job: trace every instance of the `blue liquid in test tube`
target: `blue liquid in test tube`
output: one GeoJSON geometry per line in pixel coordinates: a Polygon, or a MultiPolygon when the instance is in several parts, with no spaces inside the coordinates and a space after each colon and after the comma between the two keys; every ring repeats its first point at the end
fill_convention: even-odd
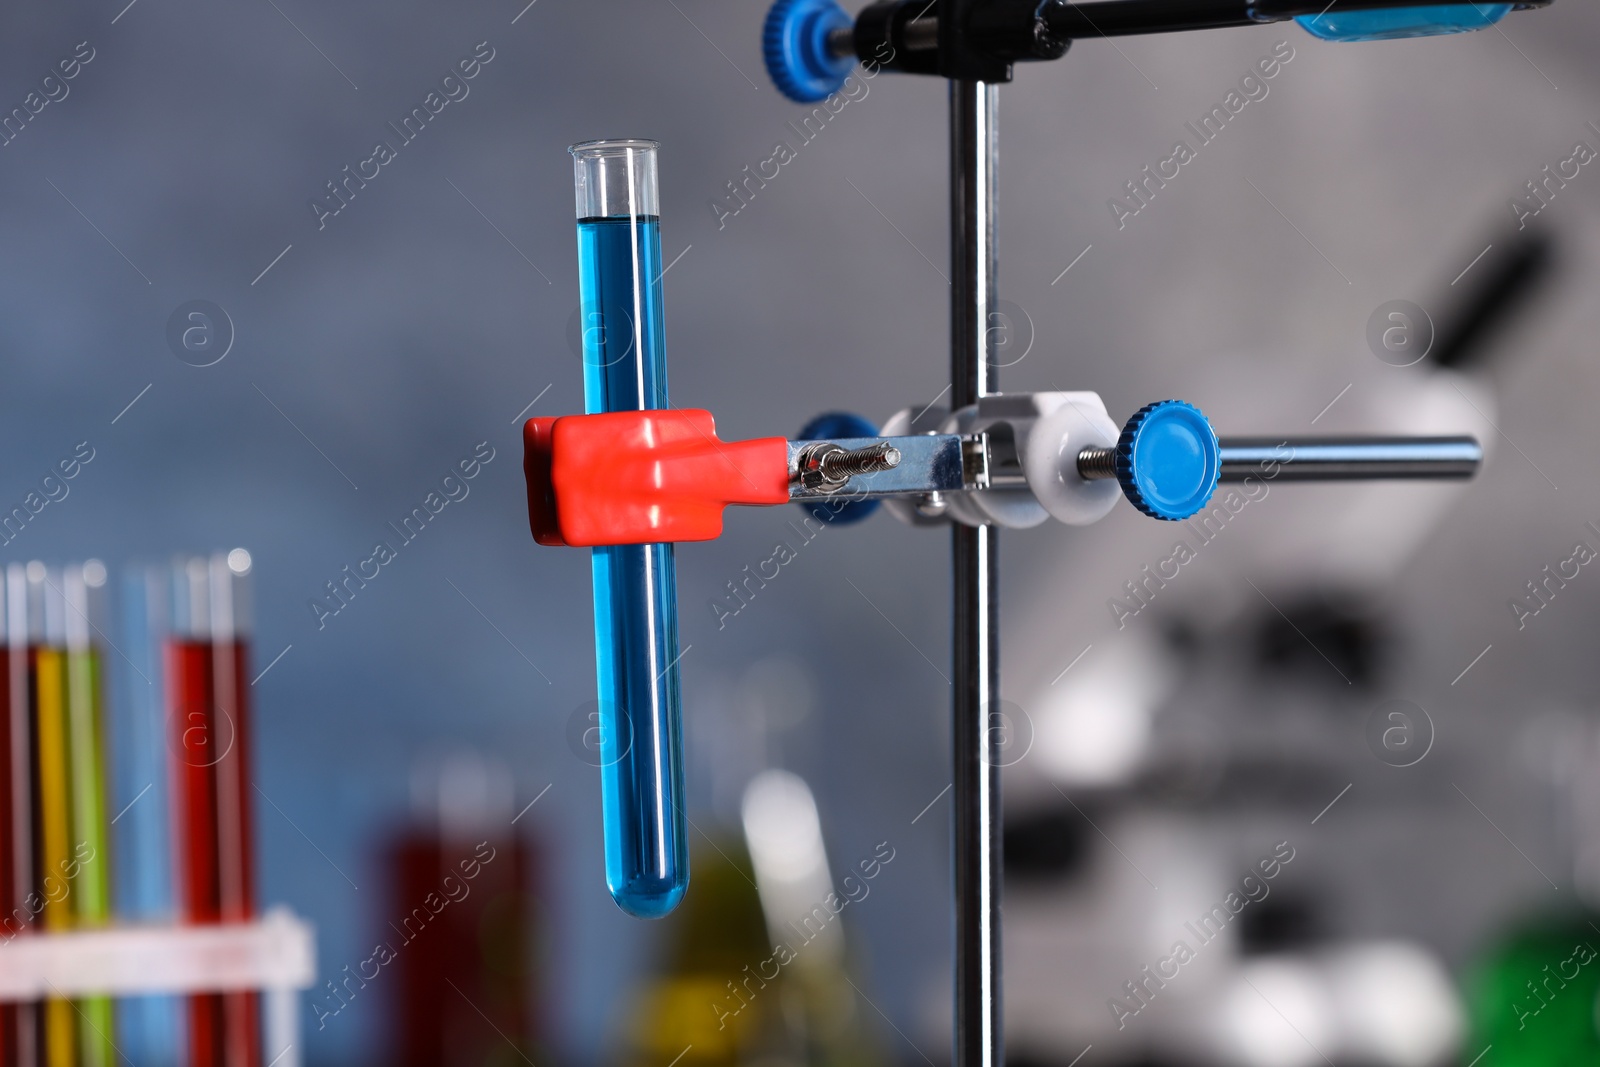
{"type": "MultiPolygon", "coordinates": [[[[683,793],[674,548],[670,543],[597,547],[592,550],[598,684],[601,772],[607,885],[618,906],[641,919],[663,917],[680,903],[689,879],[683,793]]],[[[592,141],[574,146],[586,413],[668,408],[661,289],[661,260],[655,142],[637,140],[592,141]]]]}
{"type": "Polygon", "coordinates": [[[1315,36],[1328,41],[1369,41],[1449,34],[1480,30],[1496,24],[1511,11],[1513,3],[1468,3],[1344,12],[1328,10],[1318,15],[1299,16],[1296,21],[1315,36]]]}

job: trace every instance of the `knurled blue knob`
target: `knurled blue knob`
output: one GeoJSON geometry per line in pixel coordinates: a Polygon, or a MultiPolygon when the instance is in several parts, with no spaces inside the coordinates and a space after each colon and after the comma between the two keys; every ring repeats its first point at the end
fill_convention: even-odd
{"type": "Polygon", "coordinates": [[[853,28],[853,19],[833,0],[778,0],[768,13],[763,30],[763,50],[766,67],[772,80],[784,95],[799,103],[816,103],[841,89],[856,63],[854,56],[835,57],[827,44],[830,31],[853,28]]]}
{"type": "Polygon", "coordinates": [[[1147,404],[1126,423],[1115,450],[1116,476],[1128,500],[1143,513],[1158,519],[1176,521],[1191,517],[1207,504],[1218,483],[1220,471],[1220,446],[1213,428],[1199,409],[1183,401],[1169,400],[1147,404]]]}

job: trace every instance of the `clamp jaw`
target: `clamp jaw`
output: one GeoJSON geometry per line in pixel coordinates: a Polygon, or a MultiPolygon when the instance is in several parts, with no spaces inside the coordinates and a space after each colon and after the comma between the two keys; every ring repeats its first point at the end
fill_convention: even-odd
{"type": "Polygon", "coordinates": [[[723,508],[729,504],[774,505],[789,500],[788,455],[783,437],[728,443],[717,439],[713,419],[708,411],[667,409],[530,419],[524,425],[524,469],[527,480],[530,526],[538,544],[558,546],[588,546],[712,540],[721,535],[723,508]]]}
{"type": "Polygon", "coordinates": [[[578,546],[704,541],[720,537],[726,505],[768,506],[821,499],[884,500],[896,516],[917,525],[949,521],[1027,529],[1051,518],[1072,525],[1090,525],[1110,513],[1120,495],[1151,518],[1177,522],[1203,510],[1219,483],[1264,480],[1467,479],[1477,473],[1483,450],[1474,437],[1398,438],[1218,438],[1200,409],[1176,399],[1145,405],[1119,431],[1094,392],[995,395],[954,413],[907,409],[889,419],[887,436],[792,440],[776,437],[737,442],[720,441],[709,411],[657,410],[529,419],[523,428],[530,525],[539,544],[578,546]]]}

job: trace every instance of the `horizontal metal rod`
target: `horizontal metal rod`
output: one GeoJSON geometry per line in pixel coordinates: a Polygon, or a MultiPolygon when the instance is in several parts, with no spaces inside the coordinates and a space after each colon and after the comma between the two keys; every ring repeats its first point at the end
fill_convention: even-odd
{"type": "MultiPolygon", "coordinates": [[[[1220,439],[1220,482],[1241,482],[1251,477],[1265,481],[1294,481],[1470,479],[1478,472],[1484,454],[1480,443],[1471,436],[1423,437],[1344,436],[1340,437],[1229,437],[1220,439]]],[[[992,454],[992,439],[984,435],[925,434],[898,437],[830,439],[829,443],[851,451],[887,446],[899,456],[893,467],[850,476],[845,483],[808,485],[802,475],[806,455],[820,442],[789,441],[788,448],[792,501],[835,496],[864,499],[968,490],[1026,490],[1028,484],[1013,456],[992,454]]],[[[1079,473],[1087,479],[1115,478],[1112,450],[1088,448],[1079,456],[1079,473]]]]}
{"type": "Polygon", "coordinates": [[[1258,21],[1251,17],[1250,5],[1239,0],[1106,0],[1093,4],[1071,4],[1047,9],[1046,20],[1053,35],[1074,39],[1151,34],[1252,25],[1258,21]]]}
{"type": "MultiPolygon", "coordinates": [[[[1074,39],[1148,34],[1253,25],[1308,15],[1324,15],[1332,5],[1325,0],[1104,0],[1096,3],[1047,6],[1044,13],[1053,34],[1074,39]]],[[[1454,4],[1461,0],[1337,0],[1338,12],[1454,4]]],[[[1547,6],[1551,0],[1525,0],[1518,8],[1547,6]]]]}
{"type": "Polygon", "coordinates": [[[1329,437],[1303,438],[1237,437],[1220,439],[1220,481],[1241,482],[1250,477],[1265,481],[1313,481],[1408,479],[1469,479],[1477,473],[1484,455],[1480,442],[1469,436],[1403,438],[1377,437],[1329,437]]]}

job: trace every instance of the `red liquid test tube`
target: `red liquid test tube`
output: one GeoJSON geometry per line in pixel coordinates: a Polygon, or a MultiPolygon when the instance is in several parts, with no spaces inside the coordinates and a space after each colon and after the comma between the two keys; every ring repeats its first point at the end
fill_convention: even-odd
{"type": "MultiPolygon", "coordinates": [[[[255,918],[254,851],[250,772],[245,583],[250,567],[249,554],[238,551],[184,561],[175,572],[174,633],[167,645],[169,724],[174,754],[173,781],[178,900],[181,918],[192,923],[243,923],[255,918]]],[[[259,996],[253,991],[196,994],[188,998],[188,1067],[261,1067],[259,996]]]]}

